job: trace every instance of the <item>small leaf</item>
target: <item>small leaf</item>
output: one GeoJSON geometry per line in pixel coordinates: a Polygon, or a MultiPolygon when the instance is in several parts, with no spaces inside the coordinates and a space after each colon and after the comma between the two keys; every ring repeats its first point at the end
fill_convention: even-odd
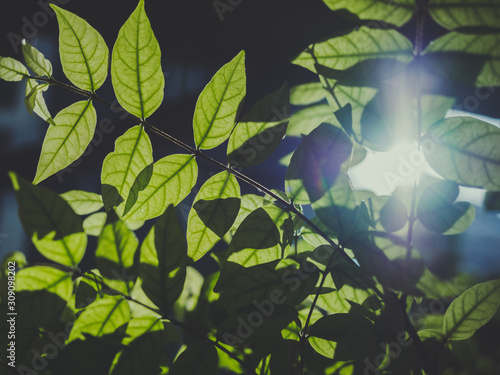
{"type": "Polygon", "coordinates": [[[140,0],[135,10],[121,28],[112,52],[111,71],[113,87],[118,101],[122,107],[130,113],[142,119],[146,118],[153,114],[163,101],[165,81],[161,65],[161,54],[160,47],[151,27],[150,22],[145,12],[144,0],[140,0]]]}
{"type": "Polygon", "coordinates": [[[52,73],[52,66],[50,62],[45,58],[43,54],[34,47],[27,43],[25,39],[23,39],[22,44],[22,48],[23,54],[27,67],[39,76],[44,76],[51,77],[52,73]]]}
{"type": "Polygon", "coordinates": [[[326,5],[332,10],[337,11],[335,10],[345,9],[354,14],[363,20],[381,20],[379,21],[370,21],[377,25],[381,24],[379,27],[388,23],[399,27],[407,23],[416,11],[416,8],[413,0],[397,0],[389,2],[374,0],[363,0],[359,1],[341,0],[323,0],[326,5]]]}
{"type": "Polygon", "coordinates": [[[47,91],[49,84],[47,83],[38,84],[34,79],[27,79],[26,84],[26,96],[24,101],[29,113],[33,116],[33,112],[40,116],[43,120],[48,122],[52,125],[56,125],[46,105],[45,101],[43,97],[43,92],[47,91]]]}
{"type": "Polygon", "coordinates": [[[97,211],[103,207],[102,197],[98,194],[79,190],[73,190],[65,193],[61,194],[61,196],[65,201],[69,203],[73,210],[79,215],[86,215],[97,211]]]}
{"type": "Polygon", "coordinates": [[[316,64],[332,69],[339,70],[344,70],[360,62],[368,59],[387,58],[394,59],[403,62],[410,62],[413,58],[413,48],[412,44],[405,36],[394,30],[372,29],[363,26],[347,35],[332,38],[324,42],[314,44],[309,47],[309,49],[303,52],[292,62],[298,65],[310,70],[315,73],[317,72],[316,64]]]}
{"type": "Polygon", "coordinates": [[[500,4],[497,0],[487,1],[473,1],[461,0],[457,1],[453,0],[429,0],[427,7],[432,18],[440,25],[450,30],[462,27],[485,26],[494,27],[498,27],[498,20],[500,16],[500,4]]]}
{"type": "Polygon", "coordinates": [[[190,344],[176,359],[169,370],[169,375],[196,375],[200,374],[213,375],[217,375],[218,363],[218,358],[217,351],[213,345],[205,342],[190,344]]]}
{"type": "Polygon", "coordinates": [[[105,224],[108,215],[104,212],[99,212],[91,215],[86,218],[83,223],[84,232],[92,236],[99,236],[105,224]]]}
{"type": "Polygon", "coordinates": [[[184,281],[186,277],[186,258],[187,246],[184,232],[181,227],[175,212],[174,206],[170,205],[166,211],[158,220],[151,230],[142,244],[140,258],[140,274],[143,281],[142,287],[147,296],[159,307],[166,310],[171,308],[183,291],[184,281]]]}
{"type": "Polygon", "coordinates": [[[20,81],[24,78],[29,75],[29,73],[25,66],[19,61],[9,57],[0,57],[0,78],[6,81],[20,81]]]}
{"type": "Polygon", "coordinates": [[[206,254],[226,233],[231,227],[238,214],[240,206],[240,187],[235,177],[231,174],[227,172],[221,172],[208,180],[204,183],[196,197],[188,217],[187,231],[188,247],[188,256],[195,262],[206,254]]]}
{"type": "Polygon", "coordinates": [[[24,228],[27,234],[32,240],[40,253],[52,261],[69,266],[75,266],[83,259],[87,243],[87,236],[83,231],[82,222],[80,218],[66,201],[57,194],[42,186],[33,185],[11,172],[10,177],[14,186],[19,206],[19,215],[24,228]]]}
{"type": "Polygon", "coordinates": [[[319,104],[310,106],[300,110],[292,114],[286,133],[287,136],[292,137],[298,137],[309,134],[313,130],[322,123],[331,119],[332,119],[334,114],[331,108],[328,104],[319,104]]]}
{"type": "Polygon", "coordinates": [[[60,111],[54,119],[55,126],[50,125],[45,136],[34,182],[36,184],[42,181],[68,166],[80,157],[83,153],[92,139],[97,121],[96,112],[90,100],[86,101],[79,101],[60,111]]]}
{"type": "Polygon", "coordinates": [[[84,339],[84,334],[98,337],[113,333],[118,330],[124,328],[126,323],[130,320],[130,310],[127,301],[120,296],[105,296],[88,306],[77,318],[71,331],[68,341],[70,342],[79,339],[84,339]]]}
{"type": "Polygon", "coordinates": [[[136,277],[134,270],[132,269],[134,265],[134,258],[138,245],[138,241],[134,233],[128,229],[126,225],[119,219],[114,222],[106,225],[99,236],[97,248],[95,254],[98,268],[107,283],[108,280],[114,281],[112,287],[123,293],[130,293],[132,286],[135,281],[136,277]]]}
{"type": "Polygon", "coordinates": [[[197,179],[198,167],[195,159],[192,155],[174,154],[165,157],[154,163],[152,175],[149,184],[144,190],[140,191],[136,203],[132,209],[124,216],[124,220],[131,222],[146,220],[160,216],[170,204],[177,205],[188,195],[195,184],[197,179]]]}
{"type": "Polygon", "coordinates": [[[326,92],[320,82],[312,82],[294,86],[290,91],[290,104],[298,106],[307,105],[313,104],[325,99],[326,92]]]}
{"type": "Polygon", "coordinates": [[[103,202],[106,209],[115,207],[119,216],[123,215],[125,206],[125,202],[128,202],[128,197],[135,182],[141,172],[149,165],[153,163],[152,146],[148,135],[141,125],[136,125],[128,130],[116,140],[114,151],[107,155],[103,162],[101,176],[103,202]]]}
{"type": "Polygon", "coordinates": [[[457,184],[451,181],[443,180],[432,184],[425,189],[419,200],[417,210],[417,217],[424,226],[431,231],[448,235],[452,235],[460,233],[467,229],[474,219],[475,213],[474,206],[468,202],[459,202],[453,203],[458,196],[459,192],[459,188],[457,184]]]}
{"type": "Polygon", "coordinates": [[[372,323],[367,319],[361,316],[354,314],[336,314],[325,316],[321,318],[310,327],[309,334],[312,337],[309,340],[314,349],[324,356],[338,360],[347,360],[362,359],[373,351],[376,347],[375,333],[372,323]]]}
{"type": "Polygon", "coordinates": [[[197,147],[201,149],[210,149],[219,145],[228,138],[234,126],[240,104],[246,93],[245,52],[241,51],[234,59],[222,67],[214,76],[201,93],[196,104],[193,121],[194,137],[197,147]]]}
{"type": "Polygon", "coordinates": [[[100,34],[84,20],[76,15],[53,4],[50,5],[56,13],[59,25],[59,49],[62,67],[67,78],[76,86],[84,90],[92,91],[93,92],[102,86],[107,77],[109,53],[108,47],[100,34]]]}
{"type": "Polygon", "coordinates": [[[491,190],[500,190],[500,150],[497,146],[500,141],[500,129],[486,122],[470,117],[451,117],[434,124],[426,133],[424,142],[429,142],[425,149],[425,155],[428,162],[435,171],[445,178],[454,181],[463,186],[479,187],[491,190]]]}
{"type": "Polygon", "coordinates": [[[500,304],[500,279],[490,281],[478,284],[467,290],[452,302],[444,314],[443,331],[449,340],[462,340],[471,337],[475,332],[478,329],[488,322],[494,315],[500,304]]]}
{"type": "Polygon", "coordinates": [[[227,152],[229,164],[235,167],[246,167],[255,165],[260,163],[266,159],[273,153],[280,143],[286,132],[289,119],[289,91],[286,83],[280,89],[264,97],[260,100],[243,116],[241,120],[236,126],[229,139],[227,152]]]}

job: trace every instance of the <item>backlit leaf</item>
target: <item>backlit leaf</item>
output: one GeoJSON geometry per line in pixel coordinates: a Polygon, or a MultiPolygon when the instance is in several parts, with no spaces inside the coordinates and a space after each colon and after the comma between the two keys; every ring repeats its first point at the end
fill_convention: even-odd
{"type": "Polygon", "coordinates": [[[63,70],[67,78],[76,86],[82,89],[94,92],[103,84],[107,77],[109,53],[108,47],[100,34],[84,20],[76,15],[53,4],[50,5],[55,12],[57,16],[59,27],[59,51],[63,70]]]}
{"type": "Polygon", "coordinates": [[[94,134],[97,119],[96,112],[91,101],[79,101],[60,111],[53,120],[56,125],[50,125],[45,136],[34,182],[36,184],[42,181],[68,166],[80,157],[84,152],[91,140],[94,134]]]}
{"type": "Polygon", "coordinates": [[[99,212],[91,215],[86,218],[83,223],[84,232],[92,236],[99,236],[103,228],[106,221],[107,215],[105,212],[99,212]]]}
{"type": "Polygon", "coordinates": [[[157,40],[154,34],[149,20],[145,12],[144,0],[140,0],[135,10],[121,28],[112,52],[111,73],[114,90],[119,103],[128,112],[143,119],[148,117],[155,112],[162,102],[164,94],[164,77],[161,65],[161,51],[157,40]]]}
{"type": "Polygon", "coordinates": [[[319,104],[310,106],[300,110],[292,114],[286,133],[287,136],[296,137],[300,137],[302,134],[307,135],[318,126],[325,121],[333,117],[334,114],[331,108],[328,104],[319,104]]]}
{"type": "Polygon", "coordinates": [[[427,7],[432,18],[440,25],[448,29],[455,29],[460,27],[483,26],[498,27],[498,20],[500,16],[500,1],[496,0],[485,1],[469,0],[429,0],[427,7]]]}
{"type": "Polygon", "coordinates": [[[309,105],[320,101],[325,99],[326,93],[321,83],[319,82],[312,82],[294,86],[290,91],[290,104],[299,106],[300,105],[309,105]]]}
{"type": "Polygon", "coordinates": [[[173,206],[171,204],[166,211],[158,220],[151,230],[142,244],[140,258],[140,274],[143,281],[142,287],[148,297],[158,306],[163,309],[169,309],[178,298],[183,290],[184,282],[186,275],[186,258],[187,246],[184,232],[180,225],[173,206]]]}
{"type": "Polygon", "coordinates": [[[235,177],[231,174],[227,172],[221,172],[208,180],[204,183],[196,197],[188,217],[187,233],[188,245],[188,256],[194,261],[196,261],[205,255],[226,233],[231,227],[238,214],[240,206],[240,187],[235,177]]]}
{"type": "Polygon", "coordinates": [[[222,67],[214,76],[204,89],[200,95],[197,102],[194,114],[193,123],[194,137],[197,147],[201,149],[210,149],[219,145],[228,138],[234,126],[240,103],[245,96],[246,92],[245,52],[241,51],[234,59],[222,67]]]}
{"type": "Polygon", "coordinates": [[[19,215],[24,228],[29,238],[31,238],[38,251],[47,258],[58,263],[69,266],[75,266],[83,259],[87,243],[87,236],[83,231],[81,218],[76,214],[68,203],[56,193],[42,186],[33,185],[13,173],[9,173],[11,178],[19,205],[19,215]]]}
{"type": "Polygon", "coordinates": [[[20,81],[24,78],[29,75],[29,73],[25,66],[19,61],[9,57],[0,57],[0,78],[6,81],[20,81]]]}
{"type": "Polygon", "coordinates": [[[86,215],[97,211],[103,207],[102,197],[98,194],[79,190],[72,190],[60,195],[67,202],[68,202],[75,212],[80,215],[86,215]]]}
{"type": "Polygon", "coordinates": [[[136,125],[128,130],[116,140],[114,151],[107,155],[103,162],[101,177],[103,202],[106,208],[117,207],[116,212],[122,216],[131,189],[138,176],[149,164],[153,163],[152,148],[149,137],[141,125],[136,125]]]}
{"type": "Polygon", "coordinates": [[[45,76],[50,77],[52,74],[52,66],[50,62],[45,58],[43,54],[34,47],[29,44],[23,38],[22,47],[23,54],[27,67],[30,69],[38,76],[45,76]]]}
{"type": "Polygon", "coordinates": [[[426,159],[434,170],[445,178],[456,182],[461,185],[485,188],[491,190],[500,190],[500,148],[497,147],[500,141],[500,129],[489,123],[470,117],[451,117],[434,124],[426,133],[424,142],[428,142],[425,151],[426,159]]]}
{"type": "Polygon", "coordinates": [[[35,113],[39,116],[45,121],[49,122],[52,125],[56,125],[47,107],[43,96],[43,92],[47,91],[49,84],[45,83],[38,84],[34,79],[28,79],[26,82],[26,92],[25,103],[29,113],[31,114],[35,113]]]}
{"type": "Polygon", "coordinates": [[[443,331],[449,340],[462,340],[471,337],[475,332],[478,329],[488,322],[494,315],[500,304],[500,279],[490,281],[478,284],[467,290],[454,300],[445,312],[443,324],[443,331]]]}
{"type": "Polygon", "coordinates": [[[197,179],[198,167],[195,159],[192,155],[174,154],[165,157],[154,163],[152,175],[149,184],[144,190],[140,191],[136,202],[133,208],[124,216],[124,220],[132,222],[146,220],[160,216],[170,204],[177,205],[188,195],[195,184],[197,179]]]}
{"type": "Polygon", "coordinates": [[[381,20],[374,25],[384,26],[388,23],[397,26],[402,26],[411,18],[416,9],[415,4],[413,0],[399,0],[387,2],[376,0],[364,0],[358,1],[340,0],[323,0],[328,7],[333,10],[345,9],[354,14],[363,20],[381,20]]]}

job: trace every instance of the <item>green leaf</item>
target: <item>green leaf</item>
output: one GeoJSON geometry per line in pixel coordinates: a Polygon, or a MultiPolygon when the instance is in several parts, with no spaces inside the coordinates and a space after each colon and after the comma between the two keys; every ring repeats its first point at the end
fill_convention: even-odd
{"type": "Polygon", "coordinates": [[[163,101],[165,81],[161,65],[161,54],[160,47],[151,27],[150,22],[145,12],[144,0],[140,0],[135,10],[121,28],[112,52],[111,71],[112,81],[116,97],[121,106],[130,113],[142,119],[146,118],[153,114],[163,101]]]}
{"type": "Polygon", "coordinates": [[[158,220],[151,230],[142,244],[140,258],[140,275],[143,281],[142,287],[147,296],[159,307],[167,311],[175,302],[181,294],[186,276],[186,258],[187,246],[184,232],[175,213],[174,207],[171,204],[166,211],[158,220]]]}
{"type": "Polygon", "coordinates": [[[26,90],[25,92],[26,96],[24,101],[29,113],[33,116],[33,112],[40,116],[43,120],[48,122],[52,125],[56,125],[46,105],[45,101],[43,97],[43,92],[48,90],[49,84],[47,83],[38,84],[34,79],[27,79],[26,84],[26,90]]]}
{"type": "Polygon", "coordinates": [[[241,51],[234,59],[222,67],[214,76],[201,93],[198,99],[194,113],[193,124],[194,137],[197,147],[201,149],[210,149],[219,145],[228,138],[235,124],[235,120],[239,109],[240,104],[246,93],[245,52],[241,51]]]}
{"type": "Polygon", "coordinates": [[[116,207],[117,215],[122,215],[131,190],[138,176],[149,164],[153,163],[152,146],[149,137],[141,125],[136,125],[128,130],[116,140],[114,151],[107,155],[103,162],[101,176],[103,202],[106,209],[116,207]]]}
{"type": "Polygon", "coordinates": [[[72,13],[61,8],[53,4],[50,5],[55,12],[57,16],[59,27],[59,51],[63,70],[67,78],[76,86],[82,89],[93,92],[103,85],[106,79],[108,70],[109,50],[102,36],[91,26],[86,21],[72,13]]]}
{"type": "Polygon", "coordinates": [[[92,139],[94,133],[97,120],[96,112],[91,101],[79,101],[60,111],[54,119],[55,125],[50,125],[45,136],[34,182],[36,184],[42,181],[68,166],[80,157],[83,153],[92,139]]]}
{"type": "Polygon", "coordinates": [[[486,1],[468,0],[429,0],[427,7],[432,18],[440,25],[450,30],[462,27],[470,27],[477,26],[482,27],[486,26],[493,27],[498,27],[498,20],[500,16],[500,2],[497,0],[486,1]]]}
{"type": "MultiPolygon", "coordinates": [[[[368,197],[364,200],[371,220],[370,225],[377,230],[385,230],[388,232],[394,232],[403,228],[408,220],[407,208],[403,202],[397,198],[392,196],[375,196],[373,197],[368,197]]],[[[358,193],[356,197],[360,197],[358,193]]]]}
{"type": "Polygon", "coordinates": [[[40,76],[44,76],[51,77],[52,73],[52,66],[49,60],[45,59],[44,55],[34,47],[27,43],[25,39],[23,39],[22,44],[22,48],[23,54],[27,67],[33,71],[36,75],[40,76]]]}
{"type": "Polygon", "coordinates": [[[300,110],[292,114],[286,133],[287,136],[294,137],[298,137],[309,134],[313,130],[322,123],[332,119],[334,114],[331,108],[328,104],[318,104],[316,105],[310,106],[300,110]]]}
{"type": "Polygon", "coordinates": [[[98,245],[95,253],[97,266],[108,285],[108,281],[114,281],[111,286],[123,293],[130,293],[132,287],[136,277],[134,270],[132,269],[134,265],[134,256],[138,247],[138,241],[134,233],[128,229],[126,225],[120,220],[116,220],[115,222],[107,224],[103,229],[98,239],[98,245]]]}
{"type": "Polygon", "coordinates": [[[234,235],[227,251],[227,260],[246,267],[269,262],[286,257],[288,246],[282,242],[281,232],[278,228],[282,228],[288,216],[284,211],[276,206],[272,205],[257,209],[247,216],[239,226],[234,235]]]}
{"type": "Polygon", "coordinates": [[[83,259],[87,243],[87,235],[83,232],[82,221],[67,202],[57,194],[42,186],[33,185],[11,172],[10,176],[15,190],[19,206],[19,215],[25,231],[41,254],[52,261],[69,266],[75,266],[83,259]]]}
{"type": "MultiPolygon", "coordinates": [[[[426,70],[459,82],[469,84],[474,84],[479,87],[486,87],[497,86],[500,79],[500,53],[498,47],[500,40],[500,34],[465,34],[457,32],[450,32],[435,40],[424,50],[424,66],[426,70]]],[[[500,9],[500,2],[497,8],[500,9]]]]}
{"type": "Polygon", "coordinates": [[[195,158],[191,155],[178,154],[174,154],[165,157],[154,163],[152,176],[148,186],[144,190],[140,191],[136,203],[132,209],[124,216],[124,220],[132,222],[146,220],[160,216],[170,204],[177,205],[190,193],[196,182],[197,178],[198,168],[195,158]]]}
{"type": "Polygon", "coordinates": [[[206,254],[226,233],[231,227],[238,214],[240,206],[240,187],[235,177],[228,172],[221,172],[208,180],[204,183],[196,197],[189,214],[187,223],[188,256],[195,262],[206,254]]]}
{"type": "Polygon", "coordinates": [[[6,81],[20,81],[24,78],[29,75],[29,73],[25,66],[19,61],[9,57],[0,57],[0,78],[6,81]]]}
{"type": "Polygon", "coordinates": [[[80,215],[85,215],[90,214],[97,211],[104,206],[103,204],[101,195],[95,193],[78,190],[72,190],[65,193],[61,194],[61,196],[65,201],[69,203],[72,208],[75,212],[80,215]]]}
{"type": "Polygon", "coordinates": [[[251,194],[246,194],[241,196],[240,205],[240,209],[238,214],[231,228],[224,237],[224,240],[229,244],[237,229],[246,217],[256,209],[266,205],[264,201],[264,197],[262,196],[251,194]]]}
{"type": "Polygon", "coordinates": [[[345,70],[364,60],[381,58],[394,59],[403,62],[410,62],[413,58],[413,48],[412,44],[405,36],[394,30],[372,29],[363,26],[347,35],[332,38],[324,42],[314,44],[292,61],[293,63],[308,69],[315,73],[317,72],[316,64],[332,69],[339,70],[345,70]]]}
{"type": "Polygon", "coordinates": [[[464,186],[478,187],[493,190],[500,190],[500,148],[497,147],[500,141],[500,129],[486,122],[470,117],[452,117],[443,120],[433,125],[428,131],[425,136],[424,142],[429,142],[424,151],[426,158],[432,168],[443,177],[464,186]]]}
{"type": "Polygon", "coordinates": [[[170,368],[169,375],[195,375],[199,374],[214,375],[218,374],[218,358],[217,351],[212,344],[205,342],[201,342],[199,343],[191,344],[178,356],[170,368]]]}
{"type": "Polygon", "coordinates": [[[227,152],[229,164],[234,167],[246,167],[255,165],[260,163],[266,159],[273,153],[280,143],[286,132],[289,119],[289,91],[286,83],[280,89],[262,98],[243,116],[241,120],[236,126],[229,139],[227,152]]]}
{"type": "Polygon", "coordinates": [[[459,202],[453,203],[458,196],[459,192],[459,188],[457,184],[451,181],[443,180],[432,184],[425,189],[418,202],[417,211],[417,216],[421,223],[428,229],[434,232],[442,233],[448,235],[452,235],[460,233],[467,229],[474,219],[475,215],[475,209],[473,205],[468,202],[459,202]]]}
{"type": "MultiPolygon", "coordinates": [[[[295,306],[304,300],[312,291],[319,277],[318,269],[308,262],[304,262],[300,265],[290,259],[282,259],[282,260],[254,266],[246,268],[239,267],[230,277],[224,280],[219,279],[214,291],[221,292],[219,300],[229,312],[234,312],[244,306],[250,305],[256,301],[262,304],[283,304],[289,306],[295,306]]],[[[227,261],[222,270],[225,273],[225,267],[230,267],[235,264],[227,261]]]]}
{"type": "Polygon", "coordinates": [[[333,358],[336,360],[347,360],[362,359],[371,353],[376,346],[375,334],[373,324],[367,319],[361,316],[354,314],[346,314],[345,313],[323,316],[311,326],[309,332],[310,337],[309,342],[317,352],[329,358],[333,358]]]}
{"type": "Polygon", "coordinates": [[[494,315],[500,304],[500,279],[490,281],[478,284],[467,290],[452,302],[446,311],[444,316],[443,327],[443,332],[449,340],[462,340],[471,337],[475,332],[478,329],[488,322],[494,315]]]}
{"type": "Polygon", "coordinates": [[[70,342],[79,339],[84,339],[85,334],[98,337],[113,333],[124,328],[130,319],[130,311],[127,300],[119,296],[106,296],[105,296],[88,306],[77,318],[71,331],[68,341],[70,342]]]}
{"type": "Polygon", "coordinates": [[[104,227],[106,221],[107,215],[105,212],[99,212],[91,215],[86,218],[83,223],[84,232],[92,236],[99,236],[101,232],[104,227]]]}
{"type": "Polygon", "coordinates": [[[314,104],[325,99],[326,93],[321,83],[319,82],[312,82],[294,86],[290,91],[290,104],[298,106],[314,104]]]}
{"type": "Polygon", "coordinates": [[[326,5],[332,10],[337,11],[335,10],[345,9],[354,14],[363,20],[380,20],[380,22],[376,22],[376,25],[384,26],[388,23],[400,27],[410,20],[410,19],[416,11],[414,0],[397,0],[393,1],[367,0],[354,1],[346,0],[323,0],[326,5]]]}

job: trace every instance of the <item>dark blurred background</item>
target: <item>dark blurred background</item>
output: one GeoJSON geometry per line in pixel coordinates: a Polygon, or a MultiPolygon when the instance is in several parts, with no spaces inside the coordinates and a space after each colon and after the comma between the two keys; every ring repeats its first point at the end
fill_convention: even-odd
{"type": "MultiPolygon", "coordinates": [[[[307,70],[290,63],[291,59],[311,43],[326,38],[338,31],[355,27],[353,23],[328,9],[321,0],[198,0],[146,1],[146,10],[162,50],[163,69],[166,77],[165,98],[161,108],[149,119],[153,124],[192,145],[192,117],[197,97],[214,73],[241,50],[246,50],[247,82],[247,96],[243,110],[247,110],[258,98],[277,89],[287,80],[290,85],[317,80],[315,76],[307,70]]],[[[6,172],[11,169],[28,180],[33,179],[47,125],[40,118],[29,116],[24,104],[24,83],[0,81],[0,259],[12,250],[23,250],[33,260],[38,260],[30,241],[24,234],[17,215],[17,204],[6,172]]],[[[59,64],[58,45],[58,28],[55,16],[48,9],[48,0],[31,1],[19,0],[3,4],[0,26],[0,56],[8,56],[23,60],[19,42],[24,36],[52,62],[56,79],[66,81],[59,64]]],[[[100,168],[105,155],[113,150],[115,139],[136,123],[132,119],[126,118],[97,102],[99,120],[112,121],[111,132],[98,134],[86,153],[69,169],[44,181],[43,185],[61,193],[75,188],[100,193],[100,168]]],[[[119,29],[138,4],[135,0],[80,1],[74,0],[59,0],[59,5],[85,19],[102,34],[111,51],[119,29]]],[[[470,272],[483,272],[482,267],[487,266],[486,278],[499,271],[498,257],[491,254],[500,249],[497,231],[499,218],[494,214],[485,214],[478,208],[478,218],[467,239],[458,241],[476,249],[474,265],[469,262],[470,254],[465,260],[470,272]]],[[[289,153],[297,144],[297,139],[285,139],[269,162],[245,170],[246,174],[272,188],[283,189],[284,167],[278,165],[279,158],[289,153]]],[[[53,117],[61,109],[82,98],[57,87],[52,87],[45,94],[47,105],[53,117]]],[[[440,242],[442,238],[431,238],[425,245],[442,267],[456,265],[456,260],[442,250],[449,247],[440,242]]],[[[477,112],[494,117],[500,117],[500,96],[497,89],[490,98],[481,102],[477,112]]],[[[155,160],[173,152],[184,152],[151,133],[155,160]]],[[[427,41],[440,35],[445,31],[429,20],[426,24],[427,41]]],[[[210,172],[219,172],[201,160],[198,187],[205,181],[210,172]]],[[[107,82],[98,91],[99,95],[111,102],[114,98],[109,75],[107,82]]],[[[415,20],[402,27],[402,32],[414,40],[415,20]]],[[[225,161],[225,148],[221,147],[208,153],[221,161],[225,161]]],[[[189,203],[179,205],[179,211],[187,216],[189,203]]],[[[254,189],[242,184],[242,192],[255,193],[254,189]]],[[[147,227],[138,233],[140,238],[147,227]]]]}

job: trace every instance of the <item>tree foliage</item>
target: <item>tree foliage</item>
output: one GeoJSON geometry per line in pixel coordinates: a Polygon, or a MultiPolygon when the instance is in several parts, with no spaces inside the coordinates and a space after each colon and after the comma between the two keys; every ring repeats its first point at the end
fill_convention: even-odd
{"type": "MultiPolygon", "coordinates": [[[[441,374],[453,374],[454,341],[468,339],[494,316],[500,302],[498,278],[457,290],[452,287],[461,275],[443,281],[429,269],[411,235],[417,222],[432,231],[449,236],[465,231],[474,219],[474,207],[468,202],[456,202],[460,185],[488,189],[489,208],[500,188],[500,130],[492,124],[467,116],[444,118],[456,99],[445,87],[458,84],[480,87],[500,86],[497,28],[500,1],[397,0],[392,2],[323,0],[330,9],[350,18],[358,27],[309,46],[290,61],[314,73],[318,80],[290,88],[287,84],[259,100],[247,113],[239,113],[246,93],[245,50],[239,53],[218,71],[200,94],[193,115],[194,147],[179,140],[147,121],[163,102],[164,86],[160,48],[146,13],[143,0],[120,29],[111,53],[99,32],[79,16],[53,5],[59,26],[59,51],[63,73],[72,85],[55,80],[51,64],[37,48],[23,42],[24,63],[8,57],[0,57],[0,78],[26,83],[26,108],[47,122],[47,130],[32,183],[10,172],[23,227],[38,251],[50,262],[42,265],[22,262],[20,253],[9,254],[2,269],[2,283],[16,273],[16,303],[1,293],[2,311],[17,311],[16,368],[21,374],[216,374],[220,368],[230,373],[273,374],[441,374]],[[78,159],[92,140],[98,116],[93,102],[115,106],[97,93],[109,73],[120,110],[133,116],[137,123],[117,138],[114,149],[102,160],[100,193],[74,190],[59,194],[44,187],[43,182],[78,159]],[[396,189],[390,197],[352,189],[347,171],[365,157],[367,150],[386,151],[402,140],[417,143],[439,178],[417,180],[406,196],[396,189]],[[302,139],[288,160],[283,191],[269,189],[243,174],[242,168],[264,162],[275,150],[284,136],[302,139]],[[68,90],[81,97],[52,118],[42,95],[53,86],[68,90]],[[154,159],[150,137],[153,132],[182,148],[183,152],[154,159]],[[423,48],[423,19],[430,18],[449,31],[423,48]],[[429,324],[414,318],[414,310],[439,302],[445,307],[439,316],[426,313],[429,324]],[[175,209],[200,184],[185,223],[175,209]],[[221,171],[201,182],[197,163],[202,158],[221,171]],[[216,161],[201,150],[227,146],[227,160],[216,161]],[[416,18],[415,43],[403,35],[400,28],[416,18]],[[216,262],[218,270],[203,277],[196,268],[204,262],[216,262]],[[153,225],[145,238],[138,238],[134,232],[150,220],[153,225]],[[95,258],[95,269],[79,269],[84,256],[95,258]],[[241,182],[257,188],[260,194],[240,194],[241,182]],[[96,248],[89,247],[88,236],[97,236],[96,248]],[[7,264],[16,264],[16,270],[7,271],[7,264]],[[55,356],[49,349],[59,342],[55,356]]],[[[11,361],[1,358],[4,370],[15,374],[11,361]]]]}

